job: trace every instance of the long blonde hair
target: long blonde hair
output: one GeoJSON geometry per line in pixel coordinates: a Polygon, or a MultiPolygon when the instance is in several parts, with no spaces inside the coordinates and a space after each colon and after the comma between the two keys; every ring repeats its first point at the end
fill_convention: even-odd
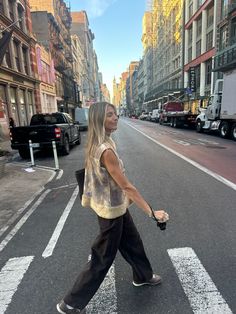
{"type": "Polygon", "coordinates": [[[100,145],[104,143],[109,143],[115,150],[115,144],[110,135],[106,134],[105,127],[106,113],[108,106],[111,106],[116,112],[116,109],[114,105],[107,102],[99,102],[91,105],[89,109],[88,130],[88,134],[86,150],[85,159],[85,167],[89,167],[91,164],[91,159],[93,158],[96,148],[100,145]]]}

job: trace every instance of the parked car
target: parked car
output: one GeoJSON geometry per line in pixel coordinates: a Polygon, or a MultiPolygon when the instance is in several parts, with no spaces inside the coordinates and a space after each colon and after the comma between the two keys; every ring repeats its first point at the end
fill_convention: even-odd
{"type": "Polygon", "coordinates": [[[152,111],[151,120],[153,122],[157,122],[155,123],[159,122],[160,114],[161,113],[161,109],[155,109],[152,111]]]}
{"type": "Polygon", "coordinates": [[[146,121],[151,121],[152,112],[149,112],[146,118],[146,121]]]}
{"type": "Polygon", "coordinates": [[[146,120],[146,119],[148,115],[148,113],[144,112],[139,116],[140,121],[141,120],[146,120]]]}
{"type": "Polygon", "coordinates": [[[55,113],[36,114],[32,116],[31,121],[29,126],[14,127],[10,129],[11,145],[12,149],[17,149],[19,153],[22,158],[29,158],[30,154],[29,145],[29,140],[31,140],[34,148],[41,150],[47,148],[52,148],[52,141],[55,141],[57,148],[62,151],[66,155],[68,155],[70,151],[70,145],[75,144],[81,144],[81,139],[79,127],[72,119],[69,114],[65,113],[57,112],[55,113]]]}

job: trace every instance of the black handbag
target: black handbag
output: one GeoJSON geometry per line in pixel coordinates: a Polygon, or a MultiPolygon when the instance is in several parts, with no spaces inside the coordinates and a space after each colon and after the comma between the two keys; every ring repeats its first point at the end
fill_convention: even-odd
{"type": "Polygon", "coordinates": [[[81,201],[82,199],[82,197],[84,189],[84,184],[85,172],[85,168],[81,169],[80,169],[76,171],[75,172],[75,176],[78,183],[79,189],[79,195],[81,201]]]}

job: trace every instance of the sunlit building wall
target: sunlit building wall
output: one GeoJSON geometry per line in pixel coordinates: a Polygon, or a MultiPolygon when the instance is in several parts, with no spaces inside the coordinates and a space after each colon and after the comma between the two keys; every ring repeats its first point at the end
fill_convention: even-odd
{"type": "Polygon", "coordinates": [[[77,12],[71,12],[72,19],[72,23],[71,34],[76,34],[80,39],[85,55],[84,64],[86,71],[84,78],[83,87],[83,92],[86,99],[86,105],[88,106],[95,101],[95,95],[94,72],[94,54],[93,41],[95,37],[93,33],[89,27],[89,20],[86,11],[81,11],[77,12]]]}
{"type": "Polygon", "coordinates": [[[142,23],[142,38],[141,38],[143,49],[143,83],[144,95],[146,95],[151,88],[153,80],[153,58],[152,60],[153,52],[153,17],[151,9],[150,11],[146,11],[143,16],[142,23]]]}
{"type": "Polygon", "coordinates": [[[143,110],[146,110],[143,108],[144,96],[144,63],[143,59],[141,60],[140,60],[137,72],[138,72],[137,77],[137,84],[138,98],[136,110],[136,114],[139,115],[141,114],[143,110]]]}
{"type": "Polygon", "coordinates": [[[120,100],[119,91],[119,83],[117,83],[116,79],[114,76],[113,83],[113,94],[112,103],[116,106],[118,107],[119,105],[119,98],[120,100]]]}
{"type": "Polygon", "coordinates": [[[32,18],[33,30],[40,45],[43,45],[51,54],[55,69],[55,77],[57,109],[61,111],[67,112],[74,118],[75,110],[79,102],[79,96],[77,83],[74,79],[73,69],[72,65],[73,61],[71,42],[71,36],[70,32],[71,28],[71,17],[70,6],[69,8],[64,0],[50,0],[46,1],[42,0],[29,0],[30,4],[32,18]]]}
{"type": "Polygon", "coordinates": [[[100,91],[99,74],[99,69],[97,55],[95,51],[94,49],[93,58],[93,76],[94,86],[94,101],[99,103],[101,95],[100,96],[100,91]]]}
{"type": "Polygon", "coordinates": [[[36,52],[38,72],[40,83],[40,91],[41,107],[42,113],[49,113],[58,111],[56,98],[55,79],[55,73],[54,64],[52,58],[51,53],[42,46],[38,44],[36,44],[36,52]]]}
{"type": "Polygon", "coordinates": [[[183,28],[183,0],[149,0],[149,8],[152,13],[152,44],[144,57],[144,69],[152,69],[152,72],[147,70],[145,74],[146,86],[146,90],[144,102],[144,107],[146,111],[150,111],[161,106],[165,102],[168,100],[177,100],[181,98],[183,93],[183,55],[184,51],[183,28]]]}
{"type": "Polygon", "coordinates": [[[214,69],[216,71],[226,72],[236,68],[236,1],[231,0],[231,1],[220,0],[219,5],[217,11],[218,12],[217,17],[217,40],[216,45],[217,49],[217,53],[215,58],[214,69]]]}
{"type": "Polygon", "coordinates": [[[81,103],[78,105],[85,106],[86,98],[83,92],[83,85],[86,75],[85,61],[84,63],[85,57],[83,47],[80,40],[78,36],[74,34],[74,35],[71,36],[72,43],[72,47],[73,65],[74,78],[77,83],[78,89],[79,89],[80,101],[81,103]]]}
{"type": "Polygon", "coordinates": [[[32,30],[32,17],[30,11],[29,0],[19,0],[17,1],[0,1],[0,39],[5,33],[5,31],[13,30],[10,40],[0,67],[0,137],[9,137],[9,118],[12,117],[14,119],[16,126],[23,126],[29,124],[32,115],[37,112],[41,112],[41,108],[38,76],[35,47],[36,43],[35,37],[32,30]]]}
{"type": "Polygon", "coordinates": [[[130,113],[134,113],[135,109],[134,105],[133,88],[133,80],[132,76],[134,71],[137,70],[139,63],[139,61],[131,61],[128,68],[128,73],[129,75],[126,82],[126,98],[127,108],[129,112],[130,113]]]}
{"type": "Polygon", "coordinates": [[[106,84],[104,83],[102,83],[101,86],[101,94],[102,94],[101,98],[103,98],[100,100],[105,101],[110,103],[110,94],[106,84]]]}
{"type": "Polygon", "coordinates": [[[203,106],[212,91],[213,82],[212,65],[214,56],[216,51],[215,47],[216,41],[216,31],[217,5],[217,1],[211,0],[202,1],[196,0],[185,0],[185,48],[184,85],[189,91],[191,100],[197,108],[201,102],[203,106]],[[190,69],[191,71],[191,82],[190,82],[190,69]],[[193,87],[190,91],[191,84],[193,87]]]}
{"type": "Polygon", "coordinates": [[[120,110],[120,114],[121,114],[125,115],[127,111],[126,93],[126,84],[129,73],[126,71],[127,72],[122,72],[120,79],[120,110]]]}

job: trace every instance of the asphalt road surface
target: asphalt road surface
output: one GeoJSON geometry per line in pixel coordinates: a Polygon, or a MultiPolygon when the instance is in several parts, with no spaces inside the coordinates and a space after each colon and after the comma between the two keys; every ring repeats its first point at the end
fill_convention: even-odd
{"type": "MultiPolygon", "coordinates": [[[[236,313],[236,250],[235,241],[236,219],[236,187],[235,161],[236,143],[230,141],[188,130],[177,130],[152,123],[127,119],[121,119],[118,130],[114,135],[120,157],[123,159],[128,177],[154,209],[165,208],[171,217],[165,231],[160,231],[152,220],[145,216],[142,211],[135,206],[129,208],[143,240],[146,251],[155,272],[163,276],[163,283],[156,287],[132,287],[132,271],[119,253],[106,278],[92,301],[88,305],[88,313],[111,314],[165,314],[170,313],[187,314],[191,313],[212,314],[236,313]]],[[[89,259],[90,247],[98,232],[96,216],[92,211],[81,207],[78,197],[78,190],[73,171],[83,166],[85,131],[82,137],[83,144],[72,149],[70,155],[60,157],[59,163],[64,175],[49,183],[24,215],[12,227],[10,233],[0,240],[0,314],[56,314],[56,304],[71,286],[82,267],[89,259]]],[[[53,157],[37,155],[37,163],[53,167],[53,157]]]]}

